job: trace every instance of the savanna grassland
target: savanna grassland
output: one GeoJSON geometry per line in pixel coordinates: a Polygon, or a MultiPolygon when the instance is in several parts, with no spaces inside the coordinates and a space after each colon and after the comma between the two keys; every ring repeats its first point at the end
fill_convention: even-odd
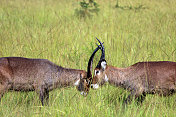
{"type": "MultiPolygon", "coordinates": [[[[126,67],[140,61],[176,61],[176,0],[118,0],[119,4],[119,8],[115,8],[117,0],[105,0],[97,1],[100,9],[99,13],[89,18],[80,18],[75,15],[75,9],[80,8],[79,4],[79,0],[0,0],[0,57],[15,56],[48,59],[53,62],[64,67],[86,70],[88,60],[91,54],[96,47],[96,37],[97,37],[104,42],[107,64],[119,67],[126,67]]],[[[26,93],[24,92],[9,92],[4,95],[1,101],[0,108],[0,116],[5,117],[17,116],[36,117],[41,116],[45,117],[49,116],[53,117],[62,116],[88,117],[92,116],[109,117],[116,116],[123,117],[162,117],[176,117],[176,94],[169,97],[161,97],[157,95],[148,95],[142,105],[137,105],[134,101],[125,109],[122,108],[122,102],[127,96],[129,92],[119,88],[108,85],[108,84],[97,90],[90,90],[88,97],[82,97],[75,87],[57,89],[50,92],[49,106],[41,107],[41,103],[37,94],[33,92],[26,93]]],[[[94,61],[94,66],[99,61],[101,51],[96,54],[94,61]]]]}

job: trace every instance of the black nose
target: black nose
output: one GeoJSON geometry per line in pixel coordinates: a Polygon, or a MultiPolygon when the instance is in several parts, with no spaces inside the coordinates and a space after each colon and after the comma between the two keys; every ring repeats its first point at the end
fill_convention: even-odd
{"type": "Polygon", "coordinates": [[[91,87],[92,88],[93,88],[92,84],[91,87]]]}

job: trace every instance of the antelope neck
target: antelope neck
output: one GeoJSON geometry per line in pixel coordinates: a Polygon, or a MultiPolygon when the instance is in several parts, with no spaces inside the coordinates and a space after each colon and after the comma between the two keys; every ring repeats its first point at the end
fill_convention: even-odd
{"type": "Polygon", "coordinates": [[[124,85],[126,80],[126,77],[124,77],[128,74],[128,70],[125,68],[118,68],[110,66],[109,66],[106,72],[105,77],[105,81],[108,80],[109,84],[117,86],[122,85],[124,85]]]}
{"type": "Polygon", "coordinates": [[[64,69],[59,71],[58,72],[58,78],[56,82],[60,81],[59,82],[59,84],[62,86],[77,86],[79,84],[80,80],[81,77],[84,77],[80,75],[84,75],[85,73],[85,71],[84,70],[70,69],[64,69]]]}

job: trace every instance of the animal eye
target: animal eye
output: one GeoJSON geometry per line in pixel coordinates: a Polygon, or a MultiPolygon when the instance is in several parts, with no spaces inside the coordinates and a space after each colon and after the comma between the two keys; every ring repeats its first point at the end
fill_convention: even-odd
{"type": "Polygon", "coordinates": [[[99,70],[95,70],[95,75],[100,75],[100,71],[99,70]]]}
{"type": "Polygon", "coordinates": [[[100,73],[98,72],[100,71],[96,71],[96,74],[100,73]]]}

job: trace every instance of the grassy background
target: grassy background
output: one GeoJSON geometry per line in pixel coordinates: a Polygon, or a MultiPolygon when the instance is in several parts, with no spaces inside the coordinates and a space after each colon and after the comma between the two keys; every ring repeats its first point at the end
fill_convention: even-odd
{"type": "MultiPolygon", "coordinates": [[[[140,61],[176,61],[176,0],[119,0],[120,8],[115,8],[116,0],[105,0],[97,1],[100,6],[100,13],[89,19],[81,19],[75,16],[75,9],[79,8],[78,0],[5,0],[0,0],[0,57],[11,56],[17,56],[33,58],[41,58],[48,59],[53,62],[64,67],[80,69],[86,70],[88,60],[91,54],[96,47],[95,42],[96,42],[95,37],[97,37],[104,42],[106,54],[106,58],[109,65],[113,65],[119,67],[126,67],[140,61]]],[[[76,89],[75,87],[71,88],[57,89],[51,92],[50,93],[50,106],[46,107],[42,107],[37,94],[33,92],[26,93],[16,92],[9,92],[3,96],[0,106],[0,116],[35,116],[76,116],[80,117],[85,116],[121,116],[130,117],[128,116],[141,117],[145,116],[152,117],[156,117],[167,116],[172,117],[176,116],[176,95],[168,97],[160,97],[157,95],[148,95],[142,106],[138,106],[133,102],[126,110],[122,109],[122,100],[130,93],[120,88],[107,85],[98,90],[90,90],[88,97],[82,97],[76,89]]],[[[96,54],[94,66],[96,64],[100,56],[100,52],[96,54]]]]}

